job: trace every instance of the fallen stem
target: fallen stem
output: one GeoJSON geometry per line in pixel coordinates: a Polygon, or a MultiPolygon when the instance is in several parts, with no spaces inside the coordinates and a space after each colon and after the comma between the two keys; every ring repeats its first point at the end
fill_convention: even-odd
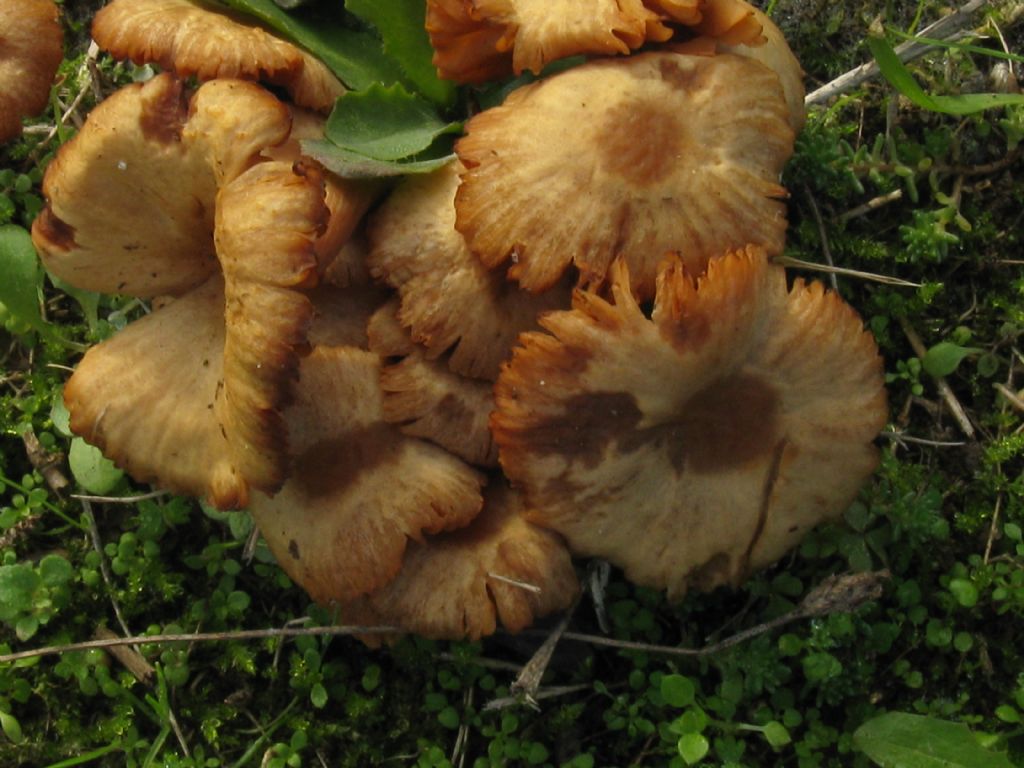
{"type": "Polygon", "coordinates": [[[221,632],[164,634],[148,636],[144,635],[111,639],[86,641],[56,646],[46,646],[30,650],[0,655],[0,664],[13,662],[21,660],[78,651],[126,645],[147,645],[163,643],[184,643],[237,641],[308,636],[338,636],[392,634],[402,631],[395,627],[338,626],[338,627],[283,628],[221,632]]]}
{"type": "Polygon", "coordinates": [[[859,278],[894,286],[918,288],[921,284],[908,281],[888,276],[840,267],[830,266],[807,261],[788,256],[774,256],[772,261],[783,266],[798,268],[859,278]]]}

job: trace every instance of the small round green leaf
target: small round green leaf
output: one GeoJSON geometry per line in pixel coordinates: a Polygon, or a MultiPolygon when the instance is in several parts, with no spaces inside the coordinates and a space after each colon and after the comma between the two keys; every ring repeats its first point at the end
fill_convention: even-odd
{"type": "Polygon", "coordinates": [[[675,707],[686,707],[694,702],[696,691],[694,684],[689,678],[673,673],[662,678],[660,689],[663,698],[668,705],[675,707]]]}
{"type": "Polygon", "coordinates": [[[966,579],[958,578],[950,580],[949,589],[962,607],[972,607],[977,604],[979,596],[978,591],[972,582],[966,579]]]}
{"type": "Polygon", "coordinates": [[[709,750],[709,743],[703,735],[695,733],[691,733],[681,736],[677,745],[679,754],[688,765],[694,765],[704,758],[707,754],[709,750]]]}
{"type": "Polygon", "coordinates": [[[0,711],[0,727],[8,738],[15,743],[20,743],[23,739],[23,733],[19,722],[15,717],[8,713],[0,711]]]}
{"type": "Polygon", "coordinates": [[[324,686],[320,683],[316,683],[312,688],[310,692],[310,698],[311,702],[315,708],[320,709],[324,707],[328,700],[328,694],[324,686]]]}
{"type": "Polygon", "coordinates": [[[966,357],[983,352],[983,350],[976,348],[964,347],[948,342],[941,342],[928,349],[922,360],[924,369],[933,376],[940,377],[952,374],[966,357]]]}
{"type": "Polygon", "coordinates": [[[777,721],[771,721],[764,726],[763,734],[768,742],[773,748],[778,749],[790,743],[791,739],[789,732],[784,725],[777,721]]]}
{"type": "Polygon", "coordinates": [[[102,495],[110,492],[123,476],[123,472],[110,461],[103,456],[99,449],[87,443],[82,439],[77,437],[72,440],[68,458],[71,471],[78,483],[86,490],[93,494],[102,495]]]}

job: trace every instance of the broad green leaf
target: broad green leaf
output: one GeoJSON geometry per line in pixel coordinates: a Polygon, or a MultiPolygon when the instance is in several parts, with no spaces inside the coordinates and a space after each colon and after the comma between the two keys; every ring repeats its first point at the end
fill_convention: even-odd
{"type": "Polygon", "coordinates": [[[763,733],[767,741],[773,748],[778,749],[790,743],[791,739],[789,732],[779,721],[771,721],[764,726],[763,733]]]}
{"type": "Polygon", "coordinates": [[[396,84],[389,87],[374,85],[364,91],[347,93],[339,99],[326,124],[325,137],[339,147],[376,160],[396,161],[411,157],[429,148],[437,137],[460,131],[461,123],[443,121],[430,104],[407,92],[401,85],[396,84]]]}
{"type": "Polygon", "coordinates": [[[377,30],[383,41],[384,52],[397,63],[416,89],[433,102],[446,105],[453,103],[455,96],[455,87],[453,83],[440,79],[432,62],[433,49],[425,29],[425,3],[421,0],[345,0],[346,9],[377,30]]]}
{"type": "Polygon", "coordinates": [[[59,555],[52,554],[43,557],[39,564],[39,572],[42,583],[46,586],[51,587],[58,587],[68,583],[73,577],[74,573],[71,565],[65,558],[59,555]]]}
{"type": "Polygon", "coordinates": [[[854,734],[854,746],[883,768],[1013,768],[1005,755],[982,748],[966,725],[908,713],[890,712],[864,723],[854,734]]]}
{"type": "Polygon", "coordinates": [[[77,482],[85,489],[91,493],[99,495],[109,493],[123,476],[123,472],[104,456],[100,450],[86,442],[80,436],[72,439],[68,457],[70,469],[77,482]]]}
{"type": "Polygon", "coordinates": [[[6,712],[0,711],[0,727],[8,738],[15,743],[20,743],[23,739],[23,734],[21,726],[18,720],[13,716],[6,712]]]}
{"type": "Polygon", "coordinates": [[[36,330],[47,333],[53,332],[41,317],[39,302],[39,285],[41,277],[41,270],[36,252],[28,232],[17,225],[0,225],[0,301],[14,317],[29,325],[36,330]]]}
{"type": "Polygon", "coordinates": [[[452,153],[440,157],[400,162],[376,160],[342,148],[328,141],[304,140],[301,143],[303,153],[319,162],[329,170],[344,178],[379,178],[432,172],[455,159],[452,153]]]}
{"type": "Polygon", "coordinates": [[[930,111],[959,116],[974,114],[995,107],[1024,104],[1024,94],[1000,93],[964,94],[954,96],[932,95],[925,92],[900,60],[894,50],[888,42],[880,38],[868,38],[867,44],[883,75],[890,84],[917,106],[930,111]]]}
{"type": "Polygon", "coordinates": [[[19,640],[24,641],[31,639],[38,631],[40,626],[40,618],[33,614],[20,617],[14,625],[15,633],[19,640]]]}
{"type": "Polygon", "coordinates": [[[966,357],[983,352],[980,348],[964,347],[948,342],[941,342],[928,349],[922,360],[922,364],[926,372],[936,377],[942,377],[952,374],[966,357]]]}
{"type": "Polygon", "coordinates": [[[674,707],[686,707],[694,702],[696,691],[694,683],[687,677],[677,674],[670,674],[662,678],[660,688],[661,695],[667,704],[674,707]]]}
{"type": "Polygon", "coordinates": [[[677,746],[679,754],[688,765],[692,765],[703,759],[707,754],[709,750],[709,743],[705,737],[698,733],[690,733],[682,736],[679,740],[677,746]]]}
{"type": "Polygon", "coordinates": [[[56,395],[50,413],[50,417],[54,427],[57,432],[65,437],[72,437],[73,435],[70,429],[70,416],[63,399],[62,389],[56,395]]]}
{"type": "Polygon", "coordinates": [[[953,578],[949,584],[949,590],[957,600],[962,607],[973,607],[977,604],[979,596],[978,590],[970,580],[961,578],[953,578]]]}
{"type": "Polygon", "coordinates": [[[388,84],[405,81],[400,67],[384,53],[381,42],[369,33],[347,29],[338,22],[288,13],[270,0],[215,0],[220,4],[256,18],[321,59],[347,87],[358,90],[379,82],[388,84]]]}
{"type": "Polygon", "coordinates": [[[0,567],[0,620],[9,621],[19,614],[31,611],[33,607],[32,598],[41,583],[40,577],[31,566],[21,563],[17,563],[0,567]]]}

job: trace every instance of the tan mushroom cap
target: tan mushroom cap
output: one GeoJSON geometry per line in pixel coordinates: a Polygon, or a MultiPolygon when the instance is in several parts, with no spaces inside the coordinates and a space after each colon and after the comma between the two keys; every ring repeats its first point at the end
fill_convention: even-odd
{"type": "Polygon", "coordinates": [[[351,347],[317,347],[303,360],[294,402],[286,412],[292,444],[293,470],[289,480],[273,499],[256,494],[249,509],[281,567],[320,604],[345,603],[384,587],[398,574],[409,540],[420,540],[423,534],[456,529],[469,523],[481,510],[483,477],[455,457],[428,443],[404,436],[382,420],[378,355],[351,347]]]}
{"type": "Polygon", "coordinates": [[[689,588],[706,589],[743,580],[749,571],[775,561],[815,524],[840,515],[878,463],[872,441],[888,418],[881,363],[875,343],[851,308],[819,284],[797,280],[789,291],[783,269],[769,264],[762,250],[750,248],[711,262],[705,276],[694,282],[675,259],[660,272],[653,318],[647,319],[630,293],[625,265],[615,263],[611,304],[591,293],[577,292],[573,311],[548,314],[542,323],[551,334],[529,333],[496,384],[496,413],[491,422],[506,475],[526,492],[534,521],[564,534],[575,554],[603,557],[624,568],[632,582],[665,589],[676,599],[689,588]]]}
{"type": "MultiPolygon", "coordinates": [[[[500,478],[487,486],[483,511],[468,527],[411,544],[399,576],[384,589],[340,608],[339,620],[350,624],[392,626],[430,638],[475,640],[494,633],[500,623],[507,631],[518,632],[545,615],[569,609],[580,589],[568,551],[559,537],[528,522],[521,496],[508,488],[500,478]]],[[[366,639],[371,645],[379,644],[380,637],[366,639]]]]}
{"type": "Polygon", "coordinates": [[[482,19],[465,0],[427,0],[426,13],[426,29],[435,52],[433,61],[440,77],[462,83],[481,83],[505,78],[512,74],[512,52],[498,47],[505,33],[502,26],[482,19]]]}
{"type": "Polygon", "coordinates": [[[251,166],[263,148],[284,140],[290,127],[287,110],[268,92],[253,84],[230,80],[214,81],[202,87],[189,101],[180,81],[165,73],[146,83],[124,87],[95,108],[76,137],[63,146],[47,170],[42,188],[48,203],[33,225],[33,240],[47,269],[72,285],[89,290],[146,297],[179,294],[205,281],[218,269],[213,239],[215,200],[218,186],[251,166]]]}
{"type": "Polygon", "coordinates": [[[467,168],[456,196],[456,225],[472,251],[491,269],[512,258],[509,274],[530,292],[554,286],[572,261],[581,270],[583,283],[601,283],[615,257],[623,256],[641,299],[653,296],[657,264],[667,251],[678,251],[690,270],[700,272],[711,257],[754,242],[774,254],[782,251],[786,224],[779,174],[792,152],[794,136],[778,77],[763,65],[738,55],[690,56],[665,52],[588,63],[514,91],[503,105],[472,117],[455,149],[467,168]],[[573,136],[571,149],[564,139],[573,136]]]}
{"type": "Polygon", "coordinates": [[[697,34],[715,38],[724,45],[738,45],[757,46],[765,42],[761,23],[766,17],[744,0],[707,0],[702,4],[700,21],[692,25],[697,34]]]}
{"type": "Polygon", "coordinates": [[[528,69],[538,74],[550,61],[578,54],[627,54],[648,40],[663,41],[671,37],[672,32],[660,22],[658,15],[646,8],[641,0],[593,0],[584,9],[577,0],[471,0],[471,6],[481,19],[504,27],[504,34],[497,48],[513,50],[513,69],[517,74],[528,69]]]}
{"type": "Polygon", "coordinates": [[[428,440],[448,450],[472,464],[489,467],[497,466],[497,451],[489,427],[489,419],[494,407],[493,389],[490,382],[461,376],[452,372],[443,359],[428,360],[422,347],[413,343],[398,319],[398,302],[393,300],[372,315],[367,329],[370,349],[387,358],[402,358],[388,360],[382,369],[383,415],[386,422],[398,425],[404,434],[428,440]]]}
{"type": "Polygon", "coordinates": [[[345,179],[325,169],[313,160],[302,155],[300,141],[323,139],[326,121],[319,113],[293,106],[290,110],[293,125],[285,143],[265,149],[262,155],[271,159],[315,165],[320,169],[325,185],[325,199],[330,215],[325,231],[317,241],[316,250],[321,273],[324,278],[342,287],[369,283],[369,276],[365,268],[365,245],[358,242],[354,250],[346,247],[355,234],[366,213],[386,189],[382,181],[366,179],[345,179]],[[334,264],[340,258],[341,264],[334,264]]]}
{"type": "Polygon", "coordinates": [[[114,0],[95,16],[91,34],[102,49],[121,59],[130,59],[137,64],[155,63],[184,77],[195,76],[202,81],[220,78],[258,79],[284,87],[299,105],[323,111],[329,111],[337,98],[345,92],[344,86],[320,60],[305,51],[226,11],[216,12],[189,0],[114,0]]]}
{"type": "Polygon", "coordinates": [[[48,101],[51,85],[63,56],[63,34],[58,18],[58,9],[52,0],[5,0],[0,6],[0,144],[21,134],[21,121],[23,117],[36,115],[44,109],[48,101]]]}
{"type": "Polygon", "coordinates": [[[682,53],[732,53],[750,58],[760,62],[776,73],[780,80],[790,113],[790,122],[796,134],[802,129],[806,120],[804,77],[803,70],[788,44],[781,30],[761,10],[753,9],[753,15],[760,27],[764,42],[756,45],[746,44],[727,44],[720,40],[703,37],[672,46],[672,50],[682,53]]]}
{"type": "Polygon", "coordinates": [[[371,318],[378,309],[388,301],[390,293],[386,288],[370,284],[341,287],[323,282],[309,293],[314,309],[314,318],[308,334],[309,346],[353,346],[365,349],[369,343],[367,328],[371,318]]]}
{"type": "Polygon", "coordinates": [[[313,242],[326,215],[319,180],[295,175],[288,164],[266,163],[255,166],[224,187],[218,196],[215,238],[223,271],[114,336],[89,350],[64,389],[73,431],[95,445],[133,477],[181,492],[206,497],[218,508],[236,508],[247,504],[250,486],[273,492],[282,484],[287,467],[287,437],[281,411],[298,366],[297,349],[303,345],[313,307],[299,291],[315,274],[313,242]]]}
{"type": "Polygon", "coordinates": [[[469,250],[463,237],[455,228],[456,216],[454,202],[461,166],[454,162],[431,174],[406,178],[369,221],[368,233],[371,249],[367,263],[373,276],[383,279],[398,290],[401,297],[400,321],[432,359],[448,351],[448,365],[455,373],[493,381],[521,331],[537,328],[537,317],[541,312],[569,306],[569,290],[563,285],[539,295],[527,293],[499,273],[490,271],[469,250]]]}

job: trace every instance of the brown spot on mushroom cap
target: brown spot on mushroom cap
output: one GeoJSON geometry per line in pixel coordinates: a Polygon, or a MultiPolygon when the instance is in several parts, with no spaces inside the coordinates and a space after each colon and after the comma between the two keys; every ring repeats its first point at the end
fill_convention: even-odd
{"type": "Polygon", "coordinates": [[[213,238],[215,200],[218,186],[234,178],[252,164],[265,146],[282,141],[290,128],[286,109],[270,94],[256,85],[235,81],[218,81],[202,86],[189,103],[181,101],[181,83],[165,73],[144,84],[131,85],[116,92],[92,111],[80,132],[60,150],[48,168],[42,185],[48,204],[33,226],[33,239],[47,270],[80,289],[145,297],[180,294],[208,279],[218,269],[213,238]],[[165,141],[167,137],[144,127],[155,113],[180,128],[180,140],[165,141]]]}
{"type": "Polygon", "coordinates": [[[406,178],[370,219],[368,232],[371,248],[367,263],[372,274],[398,289],[402,301],[398,320],[409,329],[413,340],[425,347],[426,354],[433,359],[447,353],[447,365],[457,374],[493,381],[519,333],[536,327],[540,313],[569,305],[569,288],[562,284],[541,295],[526,293],[499,273],[488,271],[468,248],[461,234],[456,230],[454,200],[459,183],[460,164],[454,162],[432,174],[406,178]]]}
{"type": "Polygon", "coordinates": [[[255,494],[249,507],[259,528],[285,571],[317,601],[326,604],[350,601],[385,586],[398,573],[409,540],[419,540],[423,534],[464,527],[480,511],[482,477],[455,457],[434,446],[406,436],[383,422],[379,377],[380,361],[376,354],[350,347],[317,347],[303,360],[294,402],[286,412],[294,460],[293,476],[273,498],[255,494]],[[293,540],[302,554],[301,561],[285,556],[293,540]]]}
{"type": "Polygon", "coordinates": [[[761,64],[736,56],[687,56],[671,53],[647,53],[620,60],[594,61],[514,91],[502,106],[474,115],[455,149],[466,167],[456,198],[456,226],[473,252],[491,269],[512,260],[508,273],[529,291],[543,291],[556,283],[573,262],[587,284],[600,284],[617,255],[626,259],[635,290],[644,300],[654,295],[657,266],[667,251],[677,251],[689,269],[697,274],[712,256],[756,242],[773,254],[782,250],[786,224],[778,177],[792,150],[794,136],[777,76],[761,64]],[[564,136],[573,134],[573,152],[565,150],[564,136]],[[641,139],[636,126],[651,121],[645,128],[641,139]]]}
{"type": "Polygon", "coordinates": [[[880,359],[873,341],[853,311],[833,294],[799,281],[788,291],[783,270],[769,264],[762,250],[750,248],[711,262],[707,274],[695,282],[677,262],[663,265],[652,317],[647,318],[628,289],[629,279],[622,261],[613,269],[612,302],[578,292],[573,311],[550,313],[542,322],[550,334],[527,334],[498,381],[492,427],[506,475],[525,490],[533,511],[530,518],[563,533],[575,553],[608,558],[638,583],[664,588],[675,598],[698,582],[702,588],[733,582],[779,557],[816,523],[841,513],[875,465],[878,456],[871,442],[887,418],[880,359]],[[671,330],[695,317],[706,319],[707,326],[694,335],[671,330]],[[566,358],[584,361],[570,376],[557,364],[566,358]]]}
{"type": "MultiPolygon", "coordinates": [[[[500,623],[509,632],[521,631],[539,617],[568,608],[580,590],[567,548],[558,536],[528,523],[524,516],[525,509],[521,497],[497,477],[486,488],[484,511],[465,528],[429,538],[411,545],[401,571],[391,584],[367,597],[339,607],[339,619],[344,622],[369,625],[382,624],[434,638],[475,640],[493,633],[500,623]]],[[[380,644],[380,636],[363,639],[370,645],[380,644]]]]}
{"type": "Polygon", "coordinates": [[[219,12],[189,0],[113,0],[95,16],[91,34],[102,49],[121,59],[130,59],[137,64],[155,63],[184,77],[195,76],[202,81],[224,78],[257,79],[285,87],[299,105],[327,112],[344,90],[341,83],[320,60],[249,21],[226,10],[219,12]]]}
{"type": "Polygon", "coordinates": [[[58,18],[58,7],[50,0],[11,0],[0,5],[0,144],[20,135],[22,118],[36,115],[46,107],[52,82],[63,57],[63,34],[58,18]]]}
{"type": "Polygon", "coordinates": [[[182,132],[188,118],[188,96],[181,81],[173,80],[167,88],[146,92],[153,94],[154,98],[144,99],[139,117],[139,128],[144,139],[159,144],[168,144],[180,141],[182,132]]]}

